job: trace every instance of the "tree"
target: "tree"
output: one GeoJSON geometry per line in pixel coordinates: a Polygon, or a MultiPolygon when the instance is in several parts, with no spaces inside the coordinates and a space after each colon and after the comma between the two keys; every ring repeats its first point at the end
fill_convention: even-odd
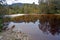
{"type": "Polygon", "coordinates": [[[0,15],[3,15],[7,13],[7,9],[3,4],[7,1],[5,0],[0,0],[0,15]]]}
{"type": "Polygon", "coordinates": [[[39,11],[40,9],[39,13],[45,14],[48,13],[48,5],[43,1],[45,0],[39,0],[39,11]]]}
{"type": "Polygon", "coordinates": [[[0,0],[0,33],[2,31],[3,25],[2,26],[3,22],[3,17],[7,12],[7,8],[3,5],[5,1],[6,0],[0,0]]]}
{"type": "Polygon", "coordinates": [[[44,0],[43,1],[39,1],[39,6],[41,13],[43,12],[44,13],[51,14],[60,13],[60,7],[59,3],[60,5],[60,0],[45,0],[45,2],[43,2],[44,0]],[[44,6],[44,7],[43,8],[43,6],[44,6]],[[41,9],[41,7],[42,7],[42,8],[41,9]],[[42,12],[42,10],[43,10],[43,11],[42,12]]]}

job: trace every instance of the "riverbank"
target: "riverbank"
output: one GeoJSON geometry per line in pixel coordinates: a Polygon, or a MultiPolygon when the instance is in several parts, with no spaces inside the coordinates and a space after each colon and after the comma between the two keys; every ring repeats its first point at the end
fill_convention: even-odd
{"type": "Polygon", "coordinates": [[[11,15],[4,15],[4,17],[11,17],[22,16],[26,14],[13,14],[11,15]]]}
{"type": "Polygon", "coordinates": [[[10,15],[4,15],[4,17],[14,17],[26,15],[60,15],[60,14],[12,14],[10,15]]]}

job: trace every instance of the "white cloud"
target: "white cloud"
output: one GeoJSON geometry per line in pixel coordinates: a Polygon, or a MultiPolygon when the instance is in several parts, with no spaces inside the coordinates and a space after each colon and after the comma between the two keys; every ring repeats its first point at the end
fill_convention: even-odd
{"type": "Polygon", "coordinates": [[[24,3],[31,3],[36,2],[34,3],[38,4],[38,0],[6,0],[8,4],[17,3],[21,3],[19,2],[24,3]]]}

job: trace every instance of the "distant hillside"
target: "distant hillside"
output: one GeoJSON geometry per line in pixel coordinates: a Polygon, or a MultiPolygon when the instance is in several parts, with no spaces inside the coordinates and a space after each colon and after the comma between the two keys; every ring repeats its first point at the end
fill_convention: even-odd
{"type": "Polygon", "coordinates": [[[24,4],[22,3],[14,3],[11,5],[9,6],[17,6],[15,5],[19,6],[22,6],[24,4]]]}
{"type": "MultiPolygon", "coordinates": [[[[20,6],[27,5],[31,5],[33,4],[25,3],[14,3],[9,6],[17,6],[15,5],[20,6]]],[[[36,3],[35,5],[37,5],[36,3]]]]}

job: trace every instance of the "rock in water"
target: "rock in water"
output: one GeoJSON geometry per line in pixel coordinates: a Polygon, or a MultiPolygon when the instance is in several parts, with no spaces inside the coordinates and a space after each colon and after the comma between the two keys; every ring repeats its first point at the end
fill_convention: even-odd
{"type": "Polygon", "coordinates": [[[23,33],[20,31],[21,32],[9,30],[5,32],[2,32],[0,36],[0,40],[29,40],[29,36],[27,34],[23,33]]]}

